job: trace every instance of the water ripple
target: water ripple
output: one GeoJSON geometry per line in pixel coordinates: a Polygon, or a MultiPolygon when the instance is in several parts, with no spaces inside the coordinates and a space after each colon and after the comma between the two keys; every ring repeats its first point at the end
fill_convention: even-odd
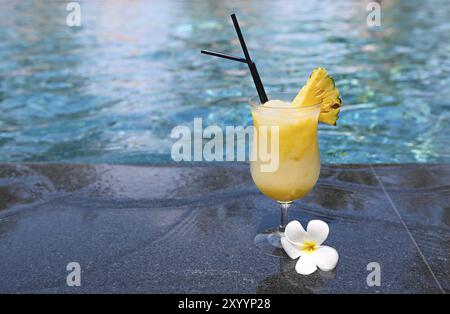
{"type": "Polygon", "coordinates": [[[168,160],[172,141],[169,136],[172,128],[179,124],[191,125],[193,117],[204,117],[204,124],[232,125],[252,123],[246,103],[248,98],[256,95],[253,84],[245,66],[200,55],[199,49],[212,49],[238,55],[242,53],[227,15],[233,11],[238,13],[250,48],[268,92],[298,90],[315,66],[324,66],[332,74],[341,92],[344,104],[338,128],[321,126],[320,142],[323,161],[336,163],[409,162],[446,162],[450,160],[449,119],[450,97],[450,8],[444,0],[420,1],[386,1],[382,3],[382,27],[370,29],[366,24],[365,3],[338,1],[307,1],[300,6],[290,1],[162,1],[117,1],[110,3],[99,1],[82,1],[82,28],[74,29],[65,26],[65,3],[56,1],[1,1],[0,25],[0,161],[162,162],[168,160]]]}

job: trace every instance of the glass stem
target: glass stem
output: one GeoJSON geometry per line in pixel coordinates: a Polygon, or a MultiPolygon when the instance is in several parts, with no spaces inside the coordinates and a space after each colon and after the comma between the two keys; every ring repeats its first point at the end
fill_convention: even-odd
{"type": "Polygon", "coordinates": [[[291,206],[292,202],[278,202],[280,206],[280,219],[279,232],[284,233],[286,224],[287,211],[290,206],[291,206]]]}

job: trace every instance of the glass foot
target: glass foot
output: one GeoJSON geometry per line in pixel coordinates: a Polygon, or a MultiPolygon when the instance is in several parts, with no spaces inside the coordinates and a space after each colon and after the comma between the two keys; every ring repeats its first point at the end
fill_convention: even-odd
{"type": "Polygon", "coordinates": [[[279,231],[277,227],[273,229],[269,229],[257,235],[254,240],[255,245],[265,254],[272,256],[281,257],[285,257],[286,255],[281,245],[281,237],[284,236],[284,233],[279,231]]]}

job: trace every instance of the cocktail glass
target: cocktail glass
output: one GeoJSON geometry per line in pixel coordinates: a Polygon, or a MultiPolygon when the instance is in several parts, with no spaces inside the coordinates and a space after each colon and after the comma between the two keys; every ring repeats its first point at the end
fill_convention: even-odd
{"type": "Polygon", "coordinates": [[[280,240],[284,233],[287,211],[293,201],[303,198],[312,190],[319,176],[320,170],[320,156],[318,142],[318,121],[320,109],[320,104],[306,107],[293,107],[289,105],[294,95],[286,93],[271,94],[268,99],[276,99],[286,102],[284,106],[262,106],[257,98],[251,98],[250,103],[254,126],[252,150],[250,165],[252,178],[260,191],[265,195],[279,203],[280,211],[280,223],[278,227],[263,231],[255,237],[255,244],[267,254],[275,256],[284,256],[280,240]],[[274,160],[278,157],[278,165],[274,160]]]}

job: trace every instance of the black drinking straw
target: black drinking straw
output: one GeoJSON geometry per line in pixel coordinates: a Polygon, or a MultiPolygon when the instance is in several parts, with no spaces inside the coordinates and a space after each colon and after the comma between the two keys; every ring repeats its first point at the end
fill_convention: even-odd
{"type": "Polygon", "coordinates": [[[231,17],[241,45],[243,51],[246,59],[228,55],[221,53],[206,50],[202,50],[201,53],[227,59],[244,63],[248,65],[251,74],[261,102],[263,104],[268,101],[268,99],[260,77],[255,64],[251,59],[237,19],[236,15],[232,13],[231,17]]]}
{"type": "Polygon", "coordinates": [[[228,55],[221,53],[211,51],[207,50],[201,50],[201,53],[209,55],[223,58],[227,59],[244,63],[247,63],[247,61],[246,59],[233,56],[228,55]]]}

